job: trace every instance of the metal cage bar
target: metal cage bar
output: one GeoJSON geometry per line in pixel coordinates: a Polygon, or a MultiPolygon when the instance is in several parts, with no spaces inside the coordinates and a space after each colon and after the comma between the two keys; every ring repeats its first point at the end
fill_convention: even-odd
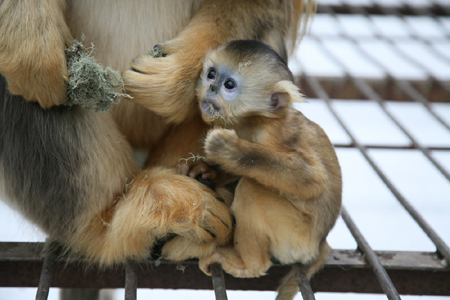
{"type": "Polygon", "coordinates": [[[293,272],[300,290],[302,297],[305,300],[315,300],[315,297],[308,278],[307,279],[306,270],[306,266],[302,264],[294,264],[292,267],[293,272]]]}
{"type": "Polygon", "coordinates": [[[389,300],[399,300],[401,299],[389,276],[376,255],[357,227],[344,207],[343,206],[341,213],[343,219],[358,244],[358,246],[364,254],[366,259],[372,267],[376,277],[382,288],[389,300]]]}
{"type": "Polygon", "coordinates": [[[49,247],[46,252],[46,254],[43,263],[42,268],[39,279],[39,283],[36,295],[36,300],[47,300],[52,279],[54,270],[55,262],[55,258],[56,256],[53,250],[49,247]]]}
{"type": "Polygon", "coordinates": [[[125,295],[124,299],[127,300],[136,300],[137,298],[137,286],[138,282],[137,275],[135,270],[136,266],[133,262],[127,262],[125,266],[125,295]]]}
{"type": "MultiPolygon", "coordinates": [[[[426,295],[450,295],[450,269],[442,264],[441,259],[433,252],[374,251],[382,265],[388,273],[400,294],[426,295]]],[[[313,291],[334,292],[372,293],[383,293],[374,276],[371,266],[367,264],[360,252],[353,250],[333,250],[326,262],[324,269],[312,278],[311,285],[313,291]]],[[[0,245],[0,287],[37,287],[44,259],[42,255],[43,243],[30,243],[4,242],[0,245]]],[[[212,290],[211,278],[204,275],[199,269],[196,261],[187,261],[182,263],[186,268],[182,273],[174,262],[162,261],[160,265],[156,267],[152,261],[141,262],[135,271],[139,280],[138,284],[140,288],[212,290]]],[[[52,287],[84,289],[115,288],[123,288],[125,280],[125,270],[121,267],[109,269],[86,268],[83,261],[68,261],[63,258],[58,258],[55,263],[52,287]]],[[[278,287],[280,280],[290,271],[290,267],[274,264],[266,276],[250,279],[235,278],[227,274],[224,274],[228,290],[240,290],[273,291],[278,287]]]]}
{"type": "MultiPolygon", "coordinates": [[[[450,262],[450,249],[425,220],[401,194],[381,171],[368,154],[366,148],[357,142],[355,137],[345,125],[339,116],[334,111],[330,102],[330,98],[326,92],[321,86],[318,80],[312,79],[310,76],[306,76],[309,84],[316,94],[326,102],[328,107],[349,136],[354,144],[361,152],[372,167],[398,200],[429,237],[436,246],[439,252],[450,262]],[[314,84],[310,81],[315,80],[314,84]]],[[[440,163],[432,157],[428,149],[422,146],[411,134],[386,108],[384,101],[368,83],[363,78],[356,78],[350,74],[346,67],[331,53],[326,48],[322,46],[323,50],[336,62],[342,67],[346,75],[363,94],[371,101],[376,102],[385,114],[410,140],[414,148],[420,150],[435,167],[450,181],[450,175],[440,163]]],[[[365,57],[375,63],[386,72],[385,68],[364,52],[365,57]]],[[[363,52],[356,44],[355,40],[351,37],[345,35],[346,38],[354,43],[357,49],[363,52]]],[[[328,13],[334,16],[335,12],[331,9],[327,9],[328,13]]],[[[409,88],[410,93],[418,94],[418,90],[414,92],[409,88]]],[[[408,84],[403,84],[400,86],[408,88],[408,84]]],[[[320,38],[315,39],[322,45],[320,38]]],[[[364,8],[361,12],[365,13],[364,8]]],[[[442,119],[441,123],[445,123],[442,119]]],[[[432,75],[428,73],[429,77],[432,75]]]]}
{"type": "MultiPolygon", "coordinates": [[[[389,148],[389,146],[372,146],[364,145],[358,141],[334,109],[330,95],[322,85],[319,79],[303,72],[305,82],[317,97],[323,99],[331,113],[351,139],[351,145],[334,145],[338,147],[352,147],[357,148],[371,167],[409,214],[428,236],[437,248],[437,253],[384,251],[374,251],[363,236],[344,207],[341,216],[359,246],[357,250],[334,250],[326,263],[324,270],[309,281],[305,273],[305,266],[296,263],[292,268],[303,298],[307,300],[315,299],[314,291],[327,291],[373,293],[384,293],[390,299],[400,299],[399,294],[411,294],[450,295],[450,267],[450,248],[386,176],[368,153],[369,148],[389,148]],[[424,286],[420,287],[414,284],[419,278],[424,286]],[[447,262],[441,261],[441,254],[447,262]],[[374,274],[374,280],[370,274],[374,274]]],[[[140,287],[161,288],[184,288],[211,289],[211,282],[217,300],[227,300],[225,277],[229,289],[273,290],[285,273],[289,272],[289,267],[274,265],[267,276],[255,279],[238,279],[223,273],[221,266],[217,263],[211,266],[212,276],[210,280],[195,267],[186,272],[187,280],[181,283],[173,280],[173,262],[163,262],[155,271],[153,262],[143,262],[141,268],[132,262],[127,263],[124,269],[88,273],[79,261],[75,265],[56,256],[55,252],[47,250],[43,260],[40,254],[44,245],[31,243],[0,243],[0,286],[35,286],[39,280],[36,296],[37,300],[47,300],[50,286],[84,288],[112,288],[125,286],[125,300],[133,300],[137,298],[138,277],[140,287]],[[69,274],[80,278],[87,272],[89,280],[72,280],[58,274],[69,274]],[[94,280],[102,275],[109,280],[94,280]],[[146,275],[153,270],[157,275],[146,275]]],[[[413,149],[418,149],[439,172],[450,181],[450,173],[430,154],[430,150],[441,149],[450,150],[444,147],[424,147],[388,110],[381,94],[365,79],[353,76],[340,60],[325,47],[321,37],[313,37],[332,60],[343,68],[347,80],[368,100],[377,103],[383,112],[409,139],[413,149]]],[[[401,18],[405,15],[450,16],[450,8],[435,2],[428,7],[419,8],[409,5],[395,8],[376,5],[367,6],[335,5],[318,5],[318,13],[328,13],[336,19],[336,14],[359,14],[370,18],[374,14],[382,15],[391,14],[401,18]]],[[[420,103],[442,125],[450,131],[450,124],[435,112],[426,96],[411,81],[395,79],[383,65],[358,46],[357,39],[344,33],[339,36],[352,42],[360,54],[372,62],[385,73],[388,80],[407,95],[408,99],[420,103]]],[[[450,94],[450,85],[440,81],[425,68],[411,58],[406,59],[422,68],[432,84],[450,94]]],[[[410,36],[430,45],[429,41],[419,35],[410,36]]],[[[376,37],[394,45],[390,38],[376,35],[376,37]]],[[[434,50],[442,58],[449,61],[450,59],[434,50]]],[[[195,261],[187,261],[187,265],[196,265],[195,261]]],[[[450,30],[444,28],[447,38],[450,30]]]]}
{"type": "Polygon", "coordinates": [[[229,299],[227,297],[225,283],[223,274],[222,267],[219,263],[215,263],[210,266],[212,275],[212,281],[214,289],[215,295],[216,300],[225,300],[229,299]]]}
{"type": "Polygon", "coordinates": [[[361,153],[377,174],[397,199],[429,237],[436,246],[439,252],[450,262],[450,249],[442,239],[417,211],[396,188],[387,177],[375,163],[367,152],[367,148],[358,142],[352,133],[344,123],[341,118],[336,112],[332,106],[330,98],[317,79],[309,76],[305,75],[307,81],[318,97],[324,100],[328,108],[339,123],[346,132],[352,141],[352,143],[361,153]]]}

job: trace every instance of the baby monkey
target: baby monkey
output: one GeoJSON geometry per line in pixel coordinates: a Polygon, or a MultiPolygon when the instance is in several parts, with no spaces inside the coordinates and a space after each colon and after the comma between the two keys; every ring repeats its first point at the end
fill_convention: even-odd
{"type": "MultiPolygon", "coordinates": [[[[200,267],[205,273],[209,273],[209,264],[220,262],[224,270],[236,277],[258,277],[264,275],[271,265],[273,260],[285,264],[301,263],[307,266],[308,277],[322,267],[330,250],[326,238],[340,213],[342,184],[340,167],[333,147],[323,130],[293,107],[292,102],[302,102],[302,96],[293,82],[292,74],[281,57],[266,44],[252,40],[231,41],[208,54],[197,87],[197,94],[203,120],[215,128],[208,132],[204,146],[207,163],[222,172],[240,177],[231,208],[236,218],[236,224],[232,245],[217,248],[213,255],[200,259],[200,267]]],[[[214,179],[214,171],[205,175],[214,179]]]]}

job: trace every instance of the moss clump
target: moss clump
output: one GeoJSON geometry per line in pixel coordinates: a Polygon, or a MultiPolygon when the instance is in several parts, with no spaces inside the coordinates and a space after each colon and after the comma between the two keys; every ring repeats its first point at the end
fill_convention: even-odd
{"type": "Polygon", "coordinates": [[[84,108],[98,112],[105,112],[109,110],[112,104],[119,102],[121,97],[125,97],[132,98],[124,93],[114,91],[119,88],[123,88],[124,83],[119,73],[109,67],[105,68],[96,61],[91,55],[93,51],[91,46],[88,50],[80,41],[73,40],[72,45],[65,50],[69,77],[68,88],[67,90],[68,100],[64,105],[71,106],[79,105],[84,108]]]}
{"type": "Polygon", "coordinates": [[[162,46],[158,44],[159,45],[155,45],[153,49],[148,51],[147,50],[147,55],[152,56],[154,58],[165,57],[165,54],[163,52],[163,48],[162,46]]]}

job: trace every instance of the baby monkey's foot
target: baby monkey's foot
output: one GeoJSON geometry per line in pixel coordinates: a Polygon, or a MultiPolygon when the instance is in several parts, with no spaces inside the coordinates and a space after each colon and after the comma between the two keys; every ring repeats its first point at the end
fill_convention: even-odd
{"type": "Polygon", "coordinates": [[[206,258],[201,258],[199,261],[199,267],[206,275],[211,276],[211,270],[210,266],[215,263],[221,263],[225,261],[225,259],[220,253],[216,252],[215,251],[212,255],[206,258]]]}
{"type": "Polygon", "coordinates": [[[227,247],[222,247],[217,249],[210,257],[199,259],[199,267],[206,275],[211,275],[210,266],[215,263],[220,263],[224,271],[234,277],[241,278],[253,278],[257,277],[264,276],[271,265],[271,261],[259,262],[254,262],[248,267],[243,260],[235,252],[233,248],[227,247]]]}

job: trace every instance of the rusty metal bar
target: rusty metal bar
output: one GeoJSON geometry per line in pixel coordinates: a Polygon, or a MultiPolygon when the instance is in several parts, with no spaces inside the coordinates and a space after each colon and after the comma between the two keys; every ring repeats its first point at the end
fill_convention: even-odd
{"type": "Polygon", "coordinates": [[[430,102],[409,82],[404,80],[398,80],[394,82],[409,96],[415,101],[421,103],[426,109],[438,122],[449,130],[450,130],[450,124],[448,124],[437,114],[435,112],[430,106],[430,102]]]}
{"type": "MultiPolygon", "coordinates": [[[[409,150],[416,149],[412,146],[401,146],[397,145],[379,144],[366,144],[363,146],[367,149],[383,149],[404,150],[409,150]]],[[[354,148],[354,145],[350,144],[337,143],[333,143],[334,148],[354,148]]],[[[450,151],[450,147],[442,147],[438,146],[436,147],[432,147],[426,148],[429,150],[443,150],[450,151]]]]}
{"type": "MultiPolygon", "coordinates": [[[[336,13],[343,14],[354,14],[353,9],[356,8],[363,8],[369,13],[373,15],[380,15],[386,13],[381,10],[382,6],[377,5],[365,6],[361,5],[357,6],[344,4],[343,5],[323,4],[318,3],[317,8],[317,13],[326,13],[329,9],[333,9],[336,13]]],[[[450,13],[450,9],[446,6],[442,5],[435,3],[430,9],[433,13],[439,16],[448,16],[450,13]]],[[[401,7],[397,9],[404,15],[416,15],[416,12],[412,9],[408,7],[401,7]]]]}
{"type": "MultiPolygon", "coordinates": [[[[376,251],[377,256],[400,294],[450,296],[450,270],[434,252],[376,251]]],[[[365,262],[364,258],[359,251],[351,250],[333,250],[326,262],[324,269],[316,274],[311,280],[311,287],[316,292],[322,292],[383,293],[370,266],[365,262]]],[[[0,287],[37,287],[42,267],[42,258],[40,254],[43,247],[43,243],[28,243],[6,242],[0,244],[0,287]]],[[[197,261],[187,261],[182,264],[186,266],[184,272],[180,272],[176,263],[164,261],[156,268],[151,260],[141,263],[135,271],[139,280],[139,287],[146,288],[175,289],[189,289],[212,290],[211,278],[204,275],[199,269],[197,261]]],[[[69,262],[63,259],[57,259],[52,282],[52,287],[69,288],[95,289],[104,288],[123,288],[125,280],[125,268],[104,269],[86,268],[83,261],[78,260],[69,262]]],[[[280,279],[292,270],[290,266],[273,265],[267,275],[259,278],[243,279],[224,274],[227,290],[247,290],[272,291],[277,289],[280,279]]]]}
{"type": "Polygon", "coordinates": [[[426,148],[421,146],[420,144],[410,133],[390,112],[386,107],[385,103],[383,100],[364,79],[351,77],[356,86],[372,101],[377,102],[382,110],[411,141],[414,148],[420,150],[435,167],[450,181],[450,174],[446,170],[430,153],[430,151],[426,148]]]}
{"type": "Polygon", "coordinates": [[[46,250],[46,254],[43,262],[42,269],[40,274],[39,283],[36,295],[36,300],[47,300],[48,298],[49,291],[51,284],[53,273],[55,262],[55,254],[52,248],[50,247],[46,250]]]}
{"type": "MultiPolygon", "coordinates": [[[[365,147],[359,144],[337,114],[333,112],[334,110],[330,104],[329,97],[317,81],[311,86],[316,93],[320,90],[322,90],[320,93],[335,117],[353,141],[353,143],[362,153],[371,166],[385,183],[394,195],[424,231],[437,247],[437,249],[447,260],[450,264],[450,249],[425,220],[401,194],[381,171],[369,156],[365,147]]],[[[403,132],[411,141],[413,145],[413,147],[421,151],[434,166],[450,181],[450,175],[440,163],[431,155],[429,150],[421,146],[403,125],[401,125],[398,121],[386,108],[383,100],[365,80],[351,76],[343,65],[324,47],[323,48],[325,52],[326,50],[331,58],[343,67],[344,71],[360,91],[367,96],[369,100],[377,102],[383,111],[403,132]]],[[[374,61],[373,59],[363,52],[365,56],[374,61]]],[[[348,39],[356,43],[350,36],[348,39]]],[[[311,77],[305,76],[311,80],[311,77]]],[[[335,14],[332,10],[330,13],[335,14]]],[[[320,42],[320,38],[316,40],[320,42]]],[[[383,66],[379,66],[383,69],[383,66]]]]}
{"type": "Polygon", "coordinates": [[[303,300],[315,300],[315,297],[309,281],[306,275],[306,269],[305,265],[297,263],[292,266],[292,269],[298,285],[303,298],[303,300]]]}
{"type": "MultiPolygon", "coordinates": [[[[436,18],[437,14],[436,15],[436,11],[434,11],[425,6],[418,7],[416,6],[411,6],[411,11],[416,15],[427,16],[431,18],[436,18]]],[[[397,16],[403,19],[404,15],[406,14],[402,14],[401,10],[398,8],[393,6],[389,7],[380,6],[380,10],[385,14],[389,14],[397,16]]],[[[446,33],[447,37],[449,37],[448,30],[447,31],[444,26],[442,29],[447,32],[446,33]]],[[[447,12],[443,14],[447,16],[448,16],[449,12],[447,12]]],[[[423,38],[419,37],[418,38],[423,40],[425,41],[423,38]]],[[[369,15],[367,12],[365,14],[369,15]]],[[[365,10],[364,7],[363,10],[365,10]]]]}
{"type": "Polygon", "coordinates": [[[443,175],[450,181],[450,175],[440,163],[432,156],[427,148],[421,146],[417,141],[410,133],[389,111],[386,107],[385,103],[383,100],[373,89],[366,81],[360,78],[356,78],[352,77],[352,79],[357,87],[366,95],[368,96],[370,100],[377,102],[383,111],[396,125],[407,137],[411,140],[413,147],[421,151],[427,158],[441,173],[443,175]]]}
{"type": "MultiPolygon", "coordinates": [[[[419,66],[427,75],[434,82],[440,85],[444,89],[448,92],[450,92],[450,87],[441,81],[436,79],[425,67],[418,62],[413,59],[406,56],[405,58],[409,61],[414,65],[419,66]]],[[[414,100],[423,103],[422,99],[418,99],[416,93],[411,93],[412,89],[415,90],[412,86],[402,85],[399,84],[400,80],[394,80],[394,83],[402,90],[410,96],[414,100]]],[[[430,42],[419,35],[414,34],[412,37],[417,40],[419,40],[425,44],[427,44],[437,57],[438,56],[444,60],[449,61],[450,59],[437,51],[432,47],[430,42]]],[[[401,13],[398,8],[392,7],[383,7],[379,7],[383,13],[387,14],[395,15],[403,20],[405,15],[401,13]]],[[[365,15],[369,19],[371,18],[371,14],[363,7],[349,7],[352,13],[365,15]]],[[[376,64],[387,73],[389,73],[381,64],[368,55],[362,50],[360,50],[369,60],[376,64]]],[[[392,40],[381,35],[377,35],[377,37],[384,40],[393,46],[396,51],[398,51],[396,47],[392,40]]],[[[442,119],[431,110],[430,111],[441,123],[445,123],[442,119]]],[[[346,35],[341,35],[350,40],[356,44],[356,42],[354,38],[350,36],[346,35]]],[[[428,11],[428,16],[434,16],[435,14],[425,8],[421,8],[420,10],[428,11]]],[[[331,8],[327,11],[334,16],[335,11],[331,8]]],[[[413,8],[414,12],[420,8],[413,8]]],[[[448,31],[444,28],[445,31],[447,31],[447,38],[448,36],[448,31]]],[[[425,99],[426,103],[429,101],[425,99]]]]}
{"type": "Polygon", "coordinates": [[[397,300],[401,299],[396,289],[386,271],[381,264],[375,253],[365,239],[343,206],[341,213],[343,219],[358,244],[358,246],[364,254],[366,259],[372,267],[375,274],[383,290],[387,296],[389,300],[397,300]]]}
{"type": "MultiPolygon", "coordinates": [[[[449,130],[450,126],[438,115],[430,108],[428,100],[419,93],[409,82],[401,80],[391,80],[398,87],[415,101],[422,103],[430,114],[444,126],[449,130]]],[[[391,77],[385,67],[362,50],[358,46],[355,38],[345,34],[341,34],[341,36],[354,43],[358,51],[364,55],[367,59],[375,64],[385,72],[390,79],[391,77]]],[[[427,70],[413,59],[406,57],[412,64],[417,65],[436,83],[449,92],[450,92],[449,86],[438,80],[427,70]]],[[[370,19],[372,15],[363,7],[359,7],[349,6],[349,9],[352,14],[361,14],[370,19]]],[[[419,36],[414,36],[414,38],[420,40],[431,47],[430,48],[435,54],[448,62],[449,58],[434,50],[429,41],[419,36]]],[[[323,10],[328,14],[335,16],[336,11],[332,7],[328,6],[323,10]]],[[[392,14],[402,17],[404,15],[399,14],[396,8],[388,8],[382,7],[382,10],[392,10],[392,14]]],[[[396,49],[394,44],[391,39],[383,36],[377,35],[377,37],[384,40],[390,44],[396,49]]],[[[342,65],[333,55],[329,56],[336,62],[341,65],[342,65]]],[[[347,73],[347,77],[351,77],[347,73]]],[[[328,52],[327,49],[324,50],[328,52]]]]}
{"type": "Polygon", "coordinates": [[[318,97],[324,100],[328,108],[350,138],[353,144],[362,154],[377,174],[412,217],[433,242],[436,246],[438,251],[444,256],[449,264],[450,262],[450,249],[446,244],[434,230],[406,199],[388,179],[387,177],[375,163],[368,154],[366,148],[358,142],[354,136],[348,128],[343,122],[332,106],[328,95],[321,86],[318,80],[305,74],[305,77],[309,84],[315,92],[318,97]]]}
{"type": "Polygon", "coordinates": [[[227,297],[225,285],[224,276],[223,274],[221,265],[219,263],[215,263],[210,266],[212,275],[212,281],[216,300],[225,300],[229,299],[227,297]]]}
{"type": "Polygon", "coordinates": [[[136,300],[137,298],[137,277],[135,269],[136,268],[133,262],[127,262],[125,266],[125,300],[136,300]]]}
{"type": "MultiPolygon", "coordinates": [[[[356,78],[350,75],[346,67],[327,49],[321,44],[321,39],[316,37],[315,39],[322,47],[324,51],[328,53],[329,57],[331,58],[342,67],[346,76],[352,80],[357,88],[370,100],[376,102],[387,116],[388,116],[411,141],[414,147],[422,152],[433,165],[450,181],[450,173],[446,171],[446,169],[430,154],[429,150],[421,146],[405,127],[390,113],[387,109],[383,100],[375,91],[365,80],[360,78],[356,78]]],[[[377,62],[361,49],[358,46],[355,40],[351,37],[345,36],[346,38],[354,43],[356,48],[370,60],[375,63],[386,73],[387,73],[384,67],[377,62]]],[[[330,11],[330,14],[334,15],[334,11],[330,11]]],[[[401,85],[400,88],[405,87],[405,85],[401,85]]],[[[440,123],[445,123],[442,119],[440,123]]],[[[432,74],[427,74],[430,76],[432,74]]],[[[408,90],[411,92],[411,89],[408,90]]],[[[441,118],[437,118],[438,120],[441,118]]]]}

